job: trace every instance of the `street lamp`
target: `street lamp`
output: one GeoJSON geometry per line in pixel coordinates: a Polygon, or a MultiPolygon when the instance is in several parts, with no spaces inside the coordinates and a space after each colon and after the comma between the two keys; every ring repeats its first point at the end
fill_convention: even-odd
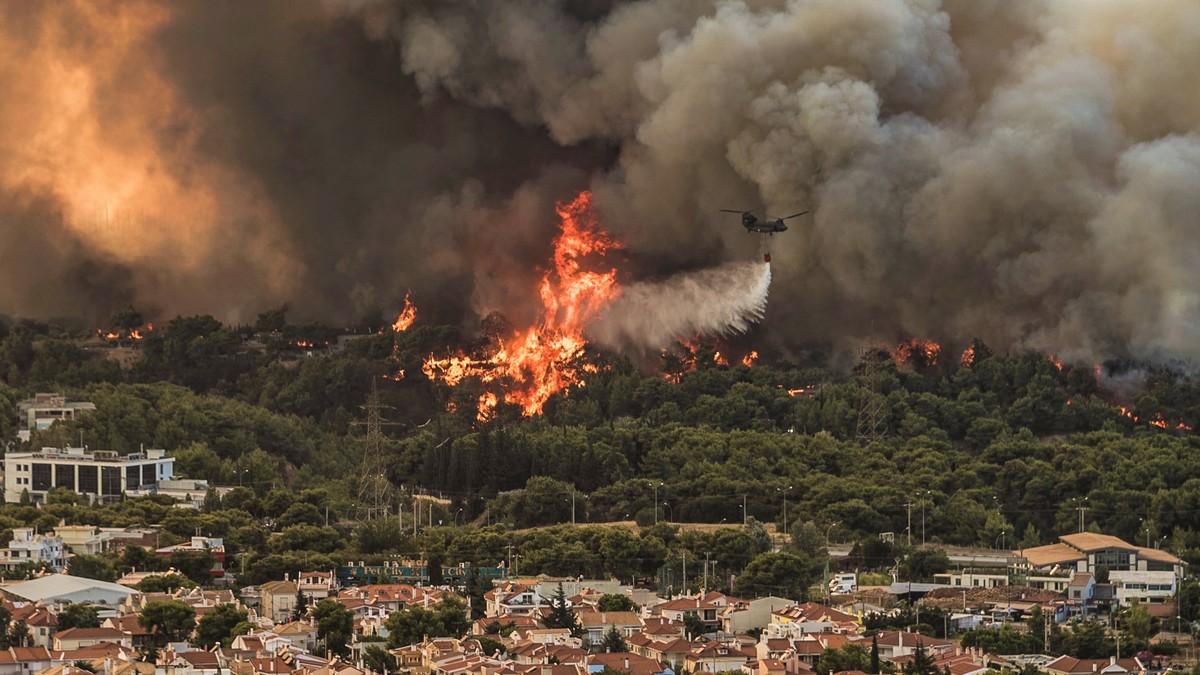
{"type": "Polygon", "coordinates": [[[837,525],[839,521],[832,521],[827,527],[825,534],[825,541],[826,557],[824,575],[824,580],[826,591],[826,599],[827,603],[831,602],[832,589],[830,587],[830,579],[829,581],[830,571],[831,555],[829,549],[829,535],[833,527],[837,525]]]}
{"type": "Polygon", "coordinates": [[[454,518],[454,525],[457,526],[458,524],[458,520],[459,514],[463,513],[463,508],[460,507],[455,513],[454,518]]]}
{"type": "Polygon", "coordinates": [[[794,488],[790,484],[786,489],[782,488],[776,488],[777,492],[783,492],[783,529],[785,536],[788,532],[787,523],[787,493],[794,488]]]}
{"type": "Polygon", "coordinates": [[[653,489],[654,493],[654,522],[657,526],[658,522],[658,488],[665,484],[661,481],[656,484],[654,483],[649,483],[653,489]]]}
{"type": "Polygon", "coordinates": [[[673,521],[673,510],[668,503],[664,501],[661,505],[668,510],[668,523],[673,521]]]}
{"type": "Polygon", "coordinates": [[[921,505],[921,537],[922,545],[926,544],[925,517],[925,512],[926,500],[932,495],[931,491],[927,490],[922,494],[921,505]]]}

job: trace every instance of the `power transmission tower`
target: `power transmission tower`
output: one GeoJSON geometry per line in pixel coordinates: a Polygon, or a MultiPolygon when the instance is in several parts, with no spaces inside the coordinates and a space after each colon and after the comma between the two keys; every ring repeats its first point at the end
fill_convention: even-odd
{"type": "Polygon", "coordinates": [[[856,439],[860,444],[867,445],[885,438],[887,434],[887,421],[885,415],[885,400],[880,389],[880,383],[883,366],[879,348],[868,347],[860,350],[860,360],[862,367],[861,377],[865,391],[860,407],[856,428],[856,439]]]}
{"type": "Polygon", "coordinates": [[[384,453],[384,438],[381,429],[384,424],[395,424],[384,422],[382,411],[386,407],[381,404],[377,384],[373,380],[371,393],[363,408],[366,412],[366,420],[355,424],[366,424],[366,433],[363,439],[363,453],[357,501],[357,520],[364,521],[388,517],[393,499],[395,488],[388,479],[386,473],[387,468],[384,453]]]}

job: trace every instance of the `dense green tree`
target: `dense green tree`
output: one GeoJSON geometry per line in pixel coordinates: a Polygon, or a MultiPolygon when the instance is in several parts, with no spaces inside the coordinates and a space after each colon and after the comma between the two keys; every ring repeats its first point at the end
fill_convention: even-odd
{"type": "Polygon", "coordinates": [[[331,599],[323,599],[314,605],[313,618],[317,626],[317,637],[325,646],[327,655],[336,655],[343,658],[348,656],[350,651],[350,644],[354,631],[352,613],[340,603],[331,599]]]}
{"type": "Polygon", "coordinates": [[[138,617],[139,625],[146,630],[157,635],[161,646],[171,642],[185,641],[196,627],[195,610],[185,602],[177,600],[150,601],[143,608],[138,617]]]}
{"type": "Polygon", "coordinates": [[[636,611],[640,608],[629,596],[621,594],[610,593],[601,595],[597,602],[598,611],[605,612],[636,611]]]}
{"type": "Polygon", "coordinates": [[[944,550],[935,548],[921,548],[912,550],[905,556],[902,566],[902,572],[905,579],[912,581],[931,581],[934,574],[945,572],[950,568],[950,561],[944,550]]]}
{"type": "Polygon", "coordinates": [[[817,580],[818,576],[814,563],[795,554],[783,552],[769,552],[758,555],[735,581],[733,592],[740,597],[752,598],[773,595],[802,601],[807,598],[809,587],[817,580]]]}
{"type": "Polygon", "coordinates": [[[114,582],[118,577],[116,570],[109,558],[98,555],[76,554],[69,559],[69,571],[71,575],[110,582],[114,582]]]}
{"type": "Polygon", "coordinates": [[[828,648],[823,651],[815,665],[815,672],[819,675],[826,675],[846,671],[857,671],[875,673],[880,671],[871,669],[872,659],[868,650],[861,645],[853,644],[848,644],[839,649],[828,648]]]}
{"type": "Polygon", "coordinates": [[[689,612],[684,614],[683,625],[685,635],[689,640],[694,640],[711,630],[708,626],[695,612],[689,612]]]}
{"type": "Polygon", "coordinates": [[[219,604],[203,615],[196,625],[196,641],[206,649],[218,644],[227,646],[234,636],[234,629],[244,622],[248,621],[248,614],[233,604],[219,604]]]}
{"type": "Polygon", "coordinates": [[[86,603],[70,603],[57,613],[57,630],[65,630],[71,628],[94,628],[99,627],[101,623],[97,609],[94,605],[86,603]]]}
{"type": "Polygon", "coordinates": [[[395,658],[385,649],[378,645],[372,644],[367,646],[363,651],[363,665],[368,671],[377,675],[389,675],[397,670],[397,666],[395,658]]]}
{"type": "Polygon", "coordinates": [[[389,631],[388,642],[389,647],[398,647],[420,642],[425,636],[434,637],[455,637],[463,635],[470,625],[465,605],[454,597],[446,597],[436,608],[430,609],[412,604],[403,610],[390,613],[385,625],[389,631]]]}

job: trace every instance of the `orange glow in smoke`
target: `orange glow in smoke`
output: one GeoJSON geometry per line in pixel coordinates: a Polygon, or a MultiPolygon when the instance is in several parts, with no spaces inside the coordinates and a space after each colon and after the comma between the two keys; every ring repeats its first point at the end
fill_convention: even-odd
{"type": "MultiPolygon", "coordinates": [[[[605,264],[606,253],[619,246],[599,224],[592,207],[591,193],[585,191],[569,204],[559,204],[560,232],[554,241],[553,268],[545,273],[539,286],[539,296],[543,307],[538,325],[497,340],[490,354],[476,357],[461,353],[441,358],[431,356],[424,361],[423,371],[428,378],[454,386],[468,378],[504,385],[504,402],[519,406],[525,416],[538,415],[551,396],[579,383],[588,365],[581,362],[586,342],[582,332],[620,293],[615,270],[605,264]]],[[[499,396],[486,394],[479,399],[478,419],[489,420],[500,400],[499,396]]]]}
{"type": "Polygon", "coordinates": [[[753,366],[759,355],[758,355],[757,351],[752,350],[742,358],[741,362],[743,366],[749,367],[753,366]]]}

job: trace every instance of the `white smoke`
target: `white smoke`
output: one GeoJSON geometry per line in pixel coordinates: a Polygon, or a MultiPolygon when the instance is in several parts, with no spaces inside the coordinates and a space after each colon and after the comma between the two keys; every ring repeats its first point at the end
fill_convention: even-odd
{"type": "Polygon", "coordinates": [[[700,335],[714,337],[744,332],[764,316],[771,279],[770,264],[739,262],[694,272],[681,273],[659,282],[644,282],[628,285],[598,323],[589,330],[589,337],[599,343],[615,348],[661,349],[676,339],[700,335]]]}

